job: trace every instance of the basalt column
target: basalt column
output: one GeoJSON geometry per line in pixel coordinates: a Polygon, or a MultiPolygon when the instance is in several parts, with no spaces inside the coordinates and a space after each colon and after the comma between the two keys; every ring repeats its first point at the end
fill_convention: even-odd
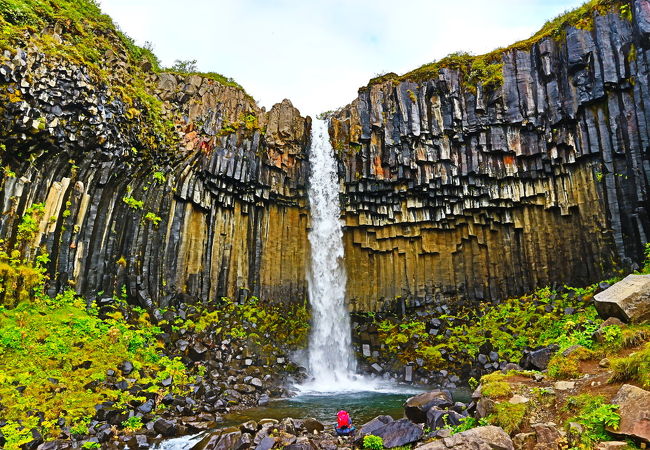
{"type": "MultiPolygon", "coordinates": [[[[0,63],[0,141],[7,149],[1,156],[5,169],[0,188],[0,235],[10,241],[15,238],[20,218],[31,204],[43,203],[45,209],[33,247],[42,246],[50,255],[50,292],[71,288],[91,298],[119,294],[125,286],[128,295],[145,306],[166,305],[179,301],[212,301],[224,295],[233,299],[253,295],[272,301],[303,301],[306,297],[305,268],[308,259],[306,181],[306,153],[309,144],[310,124],[287,99],[267,112],[242,90],[198,75],[149,74],[147,82],[152,98],[159,102],[161,114],[154,122],[143,106],[126,104],[107,84],[97,82],[86,68],[46,55],[32,48],[6,52],[0,63]],[[174,138],[154,147],[158,129],[173,129],[174,138]]],[[[125,63],[115,54],[107,63],[118,76],[125,63]]],[[[124,84],[131,78],[123,69],[124,84]]]]}
{"type": "Polygon", "coordinates": [[[390,306],[440,302],[498,300],[550,284],[582,285],[601,279],[621,267],[630,267],[640,260],[650,224],[647,216],[650,130],[649,52],[650,10],[646,1],[636,1],[631,19],[615,12],[601,16],[595,11],[592,29],[566,28],[560,38],[547,37],[527,48],[507,50],[501,55],[503,83],[495,89],[469,88],[456,70],[444,69],[429,79],[415,81],[389,76],[360,90],[358,98],[334,115],[330,132],[334,147],[339,150],[341,175],[345,178],[344,201],[346,267],[349,275],[347,293],[356,310],[376,310],[390,306]]]}

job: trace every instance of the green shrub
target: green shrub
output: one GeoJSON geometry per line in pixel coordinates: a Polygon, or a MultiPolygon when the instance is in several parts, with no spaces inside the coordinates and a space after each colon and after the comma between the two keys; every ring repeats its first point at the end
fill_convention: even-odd
{"type": "Polygon", "coordinates": [[[493,399],[506,397],[512,395],[512,390],[511,385],[504,381],[495,381],[484,384],[481,389],[481,393],[485,396],[493,399]]]}
{"type": "Polygon", "coordinates": [[[142,201],[137,200],[131,196],[127,195],[122,198],[123,202],[131,208],[134,209],[143,209],[144,205],[144,202],[142,201]]]}
{"type": "Polygon", "coordinates": [[[143,427],[143,423],[141,417],[137,416],[131,416],[126,420],[121,423],[122,427],[127,431],[130,432],[134,432],[139,430],[143,427]]]}
{"type": "Polygon", "coordinates": [[[144,219],[147,221],[151,222],[154,226],[154,227],[158,227],[158,226],[162,220],[162,218],[154,213],[153,212],[149,212],[145,215],[144,219]]]}
{"type": "Polygon", "coordinates": [[[587,394],[577,396],[569,397],[565,406],[565,410],[570,411],[577,411],[576,415],[567,420],[566,425],[573,421],[582,424],[584,428],[584,432],[579,436],[582,442],[587,448],[591,448],[595,442],[608,440],[612,437],[605,429],[605,427],[611,427],[617,429],[620,422],[620,415],[616,412],[618,409],[618,405],[607,404],[603,396],[595,396],[587,394]]]}
{"type": "Polygon", "coordinates": [[[363,443],[363,447],[369,449],[376,450],[380,450],[384,448],[383,444],[383,440],[381,437],[370,434],[371,435],[368,435],[364,436],[363,443]]]}

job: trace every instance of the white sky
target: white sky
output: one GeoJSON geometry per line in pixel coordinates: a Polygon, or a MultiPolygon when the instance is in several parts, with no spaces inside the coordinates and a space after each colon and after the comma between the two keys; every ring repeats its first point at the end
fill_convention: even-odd
{"type": "Polygon", "coordinates": [[[378,74],[388,72],[403,73],[459,50],[480,54],[528,37],[538,30],[545,21],[581,4],[581,0],[236,0],[100,0],[103,11],[111,16],[121,29],[141,45],[146,41],[152,42],[155,52],[165,66],[171,66],[176,59],[197,60],[199,70],[217,72],[235,79],[263,106],[269,107],[287,97],[306,115],[342,107],[355,98],[357,89],[378,74]]]}

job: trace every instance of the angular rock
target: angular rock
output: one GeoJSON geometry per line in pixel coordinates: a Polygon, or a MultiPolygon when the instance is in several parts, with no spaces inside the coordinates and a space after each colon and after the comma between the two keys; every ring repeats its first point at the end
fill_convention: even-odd
{"type": "Polygon", "coordinates": [[[418,447],[419,450],[444,450],[448,449],[467,450],[477,449],[484,450],[514,450],[513,442],[504,430],[495,426],[484,426],[471,429],[445,438],[439,441],[435,441],[418,447]]]}
{"type": "Polygon", "coordinates": [[[650,443],[650,392],[632,385],[624,384],[612,399],[610,403],[619,405],[618,412],[621,418],[618,430],[608,427],[607,430],[613,434],[623,436],[650,443]]]}
{"type": "Polygon", "coordinates": [[[407,419],[400,419],[384,425],[374,430],[371,434],[381,437],[385,448],[389,448],[403,446],[417,441],[422,437],[423,433],[422,426],[414,423],[407,419]]]}
{"type": "Polygon", "coordinates": [[[438,390],[428,392],[411,397],[405,402],[404,408],[406,417],[415,423],[425,423],[427,420],[427,413],[429,409],[435,406],[441,408],[447,408],[453,405],[452,397],[448,391],[438,390]]]}
{"type": "Polygon", "coordinates": [[[447,427],[448,426],[456,426],[460,424],[463,416],[457,412],[452,410],[443,410],[436,407],[431,407],[427,413],[427,419],[426,424],[430,429],[435,430],[447,427]]]}
{"type": "Polygon", "coordinates": [[[161,434],[166,437],[171,437],[176,435],[178,431],[178,426],[175,420],[168,420],[163,418],[159,418],[159,419],[155,421],[153,427],[156,432],[161,434]]]}
{"type": "Polygon", "coordinates": [[[519,364],[524,370],[545,370],[547,367],[551,357],[558,349],[558,345],[550,345],[542,348],[525,352],[523,357],[519,364]]]}
{"type": "Polygon", "coordinates": [[[313,418],[309,418],[304,420],[302,424],[302,427],[306,432],[310,433],[314,433],[314,431],[321,432],[325,429],[324,425],[319,421],[313,418]]]}
{"type": "Polygon", "coordinates": [[[613,317],[617,318],[626,323],[642,323],[650,320],[650,275],[636,275],[632,274],[605,290],[599,293],[594,296],[594,304],[601,318],[606,319],[613,317]]]}
{"type": "Polygon", "coordinates": [[[541,448],[550,449],[555,448],[560,449],[563,437],[555,423],[539,423],[531,425],[534,430],[536,437],[537,448],[541,448]]]}

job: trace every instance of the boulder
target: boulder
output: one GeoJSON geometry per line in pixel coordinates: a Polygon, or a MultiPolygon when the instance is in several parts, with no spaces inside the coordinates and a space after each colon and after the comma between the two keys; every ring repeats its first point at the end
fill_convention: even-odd
{"type": "Polygon", "coordinates": [[[317,420],[313,418],[309,418],[304,420],[302,424],[302,428],[309,433],[314,433],[314,431],[321,432],[323,431],[325,427],[322,423],[317,420]]]}
{"type": "Polygon", "coordinates": [[[544,370],[546,369],[551,358],[558,349],[558,345],[550,345],[550,346],[539,348],[538,349],[525,351],[522,359],[520,362],[521,367],[526,370],[544,370]]]}
{"type": "Polygon", "coordinates": [[[166,437],[170,437],[175,435],[177,433],[178,429],[177,423],[175,421],[162,418],[155,421],[153,426],[155,431],[160,434],[166,437]]]}
{"type": "Polygon", "coordinates": [[[491,449],[498,450],[514,450],[513,442],[505,431],[499,427],[493,426],[484,426],[471,429],[467,431],[455,434],[449,437],[420,446],[417,450],[445,450],[449,449],[466,450],[476,449],[485,450],[491,449]]]}
{"type": "Polygon", "coordinates": [[[245,448],[249,447],[242,442],[242,433],[238,431],[227,433],[220,431],[206,436],[197,443],[191,450],[242,450],[245,448]]]}
{"type": "Polygon", "coordinates": [[[276,442],[275,439],[270,436],[265,436],[261,441],[255,448],[255,450],[270,450],[274,446],[276,442]]]}
{"type": "Polygon", "coordinates": [[[512,439],[515,450],[534,450],[536,443],[536,436],[534,432],[527,433],[519,433],[515,435],[512,439]]]}
{"type": "Polygon", "coordinates": [[[443,410],[436,407],[431,407],[427,413],[427,420],[426,422],[427,426],[433,430],[444,428],[449,425],[454,426],[459,425],[461,420],[463,416],[455,411],[451,410],[443,410]]]}
{"type": "Polygon", "coordinates": [[[422,426],[414,423],[407,419],[402,419],[388,423],[373,431],[372,434],[381,437],[385,448],[400,447],[417,441],[422,437],[423,433],[422,426]]]}
{"type": "Polygon", "coordinates": [[[621,418],[618,430],[609,427],[606,429],[611,433],[650,443],[650,392],[632,385],[624,384],[610,402],[619,406],[618,412],[621,418]]]}
{"type": "Polygon", "coordinates": [[[366,423],[361,426],[355,434],[355,445],[362,446],[363,441],[363,437],[370,434],[374,434],[375,430],[379,429],[389,423],[393,422],[395,420],[390,416],[385,415],[381,416],[378,416],[366,423]]]}
{"type": "Polygon", "coordinates": [[[536,437],[536,448],[542,449],[557,449],[561,448],[560,442],[563,438],[555,423],[550,422],[548,423],[541,423],[533,424],[532,427],[534,429],[536,437]]]}
{"type": "Polygon", "coordinates": [[[642,323],[650,320],[650,275],[636,275],[632,274],[602,292],[595,295],[594,300],[594,304],[601,318],[606,319],[610,317],[615,317],[626,323],[642,323]]]}
{"type": "Polygon", "coordinates": [[[405,414],[407,418],[416,423],[425,423],[427,420],[427,413],[432,407],[447,408],[453,406],[453,402],[450,392],[443,390],[434,390],[429,392],[423,393],[410,398],[406,402],[404,406],[405,410],[405,414]]]}

